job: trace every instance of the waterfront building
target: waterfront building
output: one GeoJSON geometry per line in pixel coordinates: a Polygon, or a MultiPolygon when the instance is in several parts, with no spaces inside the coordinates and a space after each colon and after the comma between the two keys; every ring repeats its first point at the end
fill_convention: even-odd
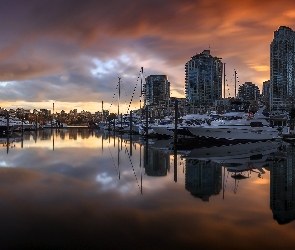
{"type": "Polygon", "coordinates": [[[223,98],[218,100],[217,101],[216,99],[214,104],[215,110],[218,113],[223,113],[230,109],[231,109],[231,100],[232,102],[231,98],[223,98]]]}
{"type": "Polygon", "coordinates": [[[262,98],[265,104],[269,104],[270,100],[270,80],[265,81],[263,82],[262,91],[262,98]]]}
{"type": "Polygon", "coordinates": [[[293,103],[295,88],[295,32],[291,28],[284,26],[280,26],[279,29],[274,32],[274,36],[273,40],[270,45],[270,106],[271,110],[286,109],[290,108],[293,103]]]}
{"type": "Polygon", "coordinates": [[[173,116],[174,118],[175,112],[175,103],[177,99],[178,105],[178,116],[181,116],[186,114],[190,110],[186,102],[186,99],[184,98],[170,97],[168,101],[167,100],[163,101],[159,101],[157,104],[151,105],[148,106],[149,114],[151,117],[156,118],[165,118],[165,116],[173,116]]]}
{"type": "Polygon", "coordinates": [[[220,59],[222,58],[214,57],[210,54],[210,50],[204,50],[202,53],[194,55],[185,65],[185,92],[186,98],[189,104],[196,106],[212,106],[216,100],[222,99],[222,80],[223,64],[220,59]]]}
{"type": "Polygon", "coordinates": [[[166,75],[150,75],[145,79],[144,90],[144,105],[158,105],[162,102],[166,103],[168,104],[170,97],[170,83],[168,80],[168,76],[166,75]]]}
{"type": "Polygon", "coordinates": [[[245,82],[244,84],[239,87],[238,92],[238,98],[244,100],[256,100],[260,99],[260,91],[258,87],[259,86],[257,86],[251,82],[245,82]]]}
{"type": "Polygon", "coordinates": [[[51,110],[45,109],[40,109],[40,112],[43,114],[49,116],[47,115],[51,115],[51,110]]]}

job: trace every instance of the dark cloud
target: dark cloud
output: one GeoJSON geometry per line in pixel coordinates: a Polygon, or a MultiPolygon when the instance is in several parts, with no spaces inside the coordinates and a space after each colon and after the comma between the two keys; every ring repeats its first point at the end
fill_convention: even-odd
{"type": "Polygon", "coordinates": [[[190,0],[153,0],[149,1],[113,0],[106,1],[88,0],[35,0],[25,1],[18,0],[14,1],[2,1],[0,11],[0,81],[13,81],[13,84],[0,84],[2,100],[11,101],[46,101],[51,100],[72,102],[99,101],[103,99],[111,103],[119,76],[126,84],[126,93],[132,93],[140,67],[144,66],[146,74],[167,74],[171,82],[171,87],[175,90],[174,94],[181,93],[184,86],[184,65],[195,53],[199,53],[210,47],[212,55],[220,57],[227,63],[227,69],[231,72],[235,68],[240,70],[242,81],[252,81],[258,85],[269,78],[269,71],[266,67],[269,63],[269,46],[274,32],[281,24],[295,28],[295,15],[289,8],[294,3],[290,0],[279,1],[240,1],[235,4],[231,1],[203,0],[196,1],[190,0]],[[18,89],[8,89],[15,86],[18,89]],[[99,70],[97,61],[101,65],[99,70]]]}

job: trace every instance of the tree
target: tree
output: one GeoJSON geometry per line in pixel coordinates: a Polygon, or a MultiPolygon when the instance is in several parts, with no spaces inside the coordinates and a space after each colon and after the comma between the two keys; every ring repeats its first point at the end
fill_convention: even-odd
{"type": "Polygon", "coordinates": [[[111,114],[107,117],[107,121],[109,122],[112,121],[112,120],[117,118],[117,115],[113,113],[109,113],[111,114]]]}

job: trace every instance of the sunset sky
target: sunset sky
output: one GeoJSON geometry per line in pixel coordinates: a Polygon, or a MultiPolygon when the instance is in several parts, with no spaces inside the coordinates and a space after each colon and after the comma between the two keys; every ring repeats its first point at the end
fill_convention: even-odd
{"type": "Polygon", "coordinates": [[[94,112],[102,109],[102,100],[104,104],[104,108],[116,112],[118,76],[121,78],[121,102],[122,110],[126,110],[132,97],[131,109],[139,109],[140,69],[144,69],[144,76],[159,74],[168,75],[171,86],[171,96],[184,97],[184,65],[194,55],[210,48],[212,55],[222,58],[222,62],[226,64],[226,77],[230,90],[230,96],[234,95],[234,70],[236,70],[240,85],[249,80],[261,89],[262,83],[270,78],[269,67],[269,48],[275,31],[280,26],[287,26],[295,30],[295,7],[294,0],[247,0],[243,1],[227,0],[88,0],[0,0],[0,107],[7,109],[21,107],[31,109],[52,108],[52,103],[55,103],[55,111],[76,109],[94,112]]]}

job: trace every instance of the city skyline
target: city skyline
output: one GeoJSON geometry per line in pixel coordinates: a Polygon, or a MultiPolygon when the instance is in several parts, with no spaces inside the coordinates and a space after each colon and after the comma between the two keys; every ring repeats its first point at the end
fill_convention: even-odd
{"type": "MultiPolygon", "coordinates": [[[[26,3],[19,1],[3,1],[0,12],[3,21],[0,24],[1,35],[0,42],[0,108],[10,108],[51,109],[54,102],[56,111],[77,109],[93,112],[101,110],[103,100],[105,109],[116,112],[117,101],[115,97],[119,76],[122,80],[121,103],[122,112],[127,109],[132,93],[139,90],[141,66],[144,70],[144,77],[151,75],[165,75],[169,77],[171,96],[184,97],[185,79],[185,63],[195,54],[210,49],[212,55],[222,58],[222,62],[226,64],[226,77],[230,90],[230,96],[233,97],[233,74],[236,69],[240,84],[251,81],[262,90],[262,83],[270,79],[270,44],[273,39],[274,33],[281,25],[295,29],[295,10],[290,8],[294,2],[290,0],[276,1],[240,1],[236,3],[232,1],[203,0],[199,1],[183,0],[161,1],[96,1],[92,0],[80,1],[42,1],[32,0],[26,3]]],[[[139,92],[135,92],[131,109],[139,109],[139,92]]]]}

